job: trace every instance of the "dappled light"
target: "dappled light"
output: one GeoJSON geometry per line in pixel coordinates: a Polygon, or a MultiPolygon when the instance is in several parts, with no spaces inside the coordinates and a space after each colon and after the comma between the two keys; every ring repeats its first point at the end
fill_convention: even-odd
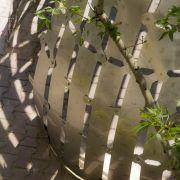
{"type": "Polygon", "coordinates": [[[8,166],[2,154],[0,154],[0,164],[2,168],[7,168],[8,166]]]}
{"type": "Polygon", "coordinates": [[[19,143],[19,142],[16,136],[13,132],[9,132],[11,133],[8,133],[8,138],[12,145],[16,148],[19,143]]]}
{"type": "Polygon", "coordinates": [[[108,180],[136,180],[145,179],[154,180],[158,179],[167,180],[173,177],[174,168],[169,168],[177,162],[173,158],[172,165],[167,163],[172,154],[170,150],[179,139],[172,137],[165,139],[161,136],[166,131],[170,132],[168,122],[176,132],[175,124],[179,121],[180,104],[179,87],[180,74],[179,53],[180,37],[176,35],[168,34],[169,38],[159,41],[160,30],[155,25],[157,20],[165,14],[165,10],[173,3],[159,0],[143,1],[139,0],[135,1],[131,0],[113,1],[105,0],[67,1],[57,1],[37,0],[11,0],[11,6],[4,0],[3,6],[8,12],[4,18],[0,10],[0,16],[3,20],[0,24],[0,73],[0,179],[5,180],[64,180],[69,179],[92,180],[97,179],[108,180]],[[151,107],[158,107],[158,103],[166,106],[159,110],[156,115],[151,107]],[[166,107],[170,110],[168,114],[158,113],[162,109],[166,111],[166,107]],[[157,121],[157,126],[150,124],[153,120],[157,121]],[[154,114],[153,118],[147,115],[149,111],[154,114]],[[172,117],[174,122],[169,123],[172,117]],[[41,12],[44,7],[48,9],[41,12]],[[169,148],[166,152],[165,147],[169,148]]]}
{"type": "MultiPolygon", "coordinates": [[[[7,130],[9,127],[9,123],[6,119],[0,118],[0,122],[4,130],[7,130]]],[[[2,113],[2,112],[1,111],[1,113],[2,113]]]]}
{"type": "MultiPolygon", "coordinates": [[[[22,180],[26,177],[28,179],[43,179],[47,178],[53,180],[59,177],[60,165],[58,161],[54,156],[48,145],[48,137],[41,123],[40,123],[35,109],[32,85],[29,81],[29,74],[33,77],[40,48],[37,30],[37,26],[38,20],[32,12],[43,7],[45,1],[41,1],[36,3],[27,0],[25,1],[12,1],[11,7],[12,9],[8,12],[8,4],[6,1],[8,17],[5,17],[3,22],[11,21],[13,29],[9,29],[8,32],[12,32],[12,37],[4,37],[4,34],[1,34],[2,38],[8,38],[8,47],[0,57],[0,119],[0,179],[12,179],[22,180]],[[45,175],[41,173],[45,171],[45,175]],[[13,19],[11,16],[12,12],[13,19]]],[[[5,4],[3,8],[6,8],[5,4]]]]}

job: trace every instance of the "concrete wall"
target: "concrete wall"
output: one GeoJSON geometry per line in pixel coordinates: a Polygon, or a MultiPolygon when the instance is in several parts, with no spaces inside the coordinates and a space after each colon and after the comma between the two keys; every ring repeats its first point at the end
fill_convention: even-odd
{"type": "MultiPolygon", "coordinates": [[[[113,42],[107,35],[101,40],[97,35],[99,31],[92,23],[85,26],[89,31],[89,36],[83,34],[85,41],[84,45],[80,48],[77,44],[77,40],[72,34],[79,28],[74,18],[70,21],[66,19],[65,15],[60,15],[52,18],[52,30],[45,33],[41,36],[41,52],[37,65],[34,80],[34,93],[38,111],[48,129],[52,143],[58,155],[63,157],[65,164],[78,175],[86,179],[96,179],[100,178],[105,179],[125,180],[154,179],[168,179],[168,171],[166,171],[166,157],[159,142],[155,140],[148,144],[144,143],[146,136],[146,132],[137,136],[133,129],[134,125],[140,121],[139,112],[144,106],[144,100],[137,84],[125,61],[113,42]]],[[[135,46],[135,48],[128,48],[136,59],[135,63],[142,68],[153,96],[157,100],[163,105],[167,106],[171,113],[177,113],[178,109],[177,100],[180,99],[180,65],[179,61],[180,45],[180,35],[176,34],[173,42],[166,38],[158,42],[158,40],[162,32],[155,27],[154,23],[167,12],[168,7],[174,4],[179,5],[178,0],[151,1],[149,0],[123,0],[119,1],[115,0],[105,0],[105,12],[116,22],[123,22],[118,28],[122,34],[122,38],[127,47],[134,46],[135,42],[141,42],[142,38],[146,39],[147,43],[135,46]]],[[[84,0],[80,6],[88,12],[89,7],[84,0]]],[[[149,137],[153,130],[147,133],[149,137]]]]}

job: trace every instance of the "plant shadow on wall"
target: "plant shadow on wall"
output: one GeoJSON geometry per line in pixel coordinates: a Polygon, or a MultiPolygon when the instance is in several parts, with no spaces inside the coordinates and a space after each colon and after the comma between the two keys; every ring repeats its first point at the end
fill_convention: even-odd
{"type": "MultiPolygon", "coordinates": [[[[101,38],[107,33],[112,39],[115,43],[121,53],[124,57],[132,72],[138,84],[142,94],[146,102],[144,111],[141,112],[141,116],[144,120],[138,125],[139,130],[141,131],[145,129],[154,128],[157,132],[151,136],[156,137],[158,141],[160,141],[164,150],[168,157],[168,167],[174,171],[179,170],[179,166],[180,160],[179,156],[180,152],[179,135],[180,132],[179,119],[176,120],[176,117],[171,116],[159,105],[155,101],[151,96],[148,88],[146,84],[146,80],[143,75],[141,69],[133,64],[132,55],[127,52],[127,48],[125,46],[121,41],[121,34],[118,29],[119,24],[113,24],[108,18],[104,12],[103,7],[103,1],[97,1],[100,3],[95,7],[90,6],[90,7],[95,16],[91,17],[84,17],[85,23],[94,23],[99,30],[99,34],[98,34],[101,38]]],[[[80,6],[74,5],[67,8],[65,0],[51,0],[52,5],[41,10],[36,12],[36,15],[40,18],[39,25],[39,29],[51,29],[51,16],[55,16],[65,11],[69,11],[67,18],[71,19],[72,16],[81,17],[83,17],[82,13],[80,6]]],[[[173,40],[174,34],[180,31],[180,7],[172,6],[174,7],[170,8],[166,16],[158,21],[155,25],[163,30],[160,40],[164,38],[167,34],[172,42],[173,40]]],[[[79,40],[79,44],[81,47],[84,43],[84,40],[80,34],[79,40]]],[[[84,28],[81,33],[90,34],[84,28]]],[[[79,31],[76,35],[78,36],[79,31]]]]}
{"type": "Polygon", "coordinates": [[[44,131],[43,126],[41,125],[36,113],[33,100],[32,86],[29,80],[29,74],[33,77],[40,49],[40,45],[36,29],[37,19],[32,12],[36,11],[38,6],[42,6],[43,2],[39,1],[35,2],[26,0],[21,1],[13,1],[13,8],[12,19],[14,19],[9,30],[11,31],[9,40],[9,46],[6,53],[0,58],[0,134],[0,179],[26,179],[39,179],[43,178],[55,179],[59,179],[59,172],[61,168],[58,161],[52,154],[48,146],[49,143],[47,135],[44,131]]]}

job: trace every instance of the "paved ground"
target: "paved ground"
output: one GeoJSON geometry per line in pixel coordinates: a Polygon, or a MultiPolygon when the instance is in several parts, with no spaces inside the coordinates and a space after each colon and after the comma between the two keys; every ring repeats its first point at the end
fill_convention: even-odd
{"type": "MultiPolygon", "coordinates": [[[[6,49],[6,53],[0,57],[0,180],[44,180],[63,179],[67,180],[73,178],[66,174],[61,166],[59,161],[50,148],[47,134],[44,129],[38,118],[34,107],[32,87],[28,77],[30,73],[33,76],[37,59],[37,55],[39,50],[39,41],[37,37],[37,33],[33,31],[34,15],[35,9],[33,9],[26,14],[21,22],[21,26],[14,26],[15,31],[14,35],[9,44],[9,49],[6,49]]],[[[26,6],[28,0],[22,2],[18,7],[18,10],[16,15],[17,23],[21,18],[21,13],[26,6]]],[[[0,42],[3,48],[4,45],[2,43],[4,40],[0,42]]],[[[14,4],[14,11],[16,10],[16,6],[14,4]]],[[[8,4],[4,3],[8,9],[8,4]]]]}
{"type": "Polygon", "coordinates": [[[49,147],[48,137],[43,127],[38,118],[34,109],[33,97],[31,84],[29,83],[27,73],[18,73],[21,69],[9,66],[8,63],[12,65],[11,61],[15,61],[12,56],[5,59],[3,56],[0,61],[0,179],[15,180],[31,179],[44,180],[48,180],[56,178],[58,179],[60,170],[60,164],[56,158],[53,154],[49,147]]]}

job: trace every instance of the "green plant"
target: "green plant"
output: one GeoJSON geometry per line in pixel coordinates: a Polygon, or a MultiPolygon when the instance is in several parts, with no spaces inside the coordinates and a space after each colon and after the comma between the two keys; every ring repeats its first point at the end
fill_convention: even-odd
{"type": "MultiPolygon", "coordinates": [[[[67,8],[65,4],[66,0],[55,0],[62,3],[63,1],[64,8],[54,12],[62,12],[62,9],[65,9],[68,15],[66,16],[69,18],[76,15],[82,18],[87,23],[95,23],[96,27],[101,31],[97,34],[102,38],[106,33],[110,36],[116,45],[119,51],[122,55],[127,63],[131,71],[134,76],[142,94],[145,100],[145,105],[146,111],[140,113],[143,118],[144,115],[144,121],[139,124],[138,127],[139,130],[145,129],[153,127],[158,131],[154,136],[158,138],[162,143],[164,151],[170,151],[174,153],[167,153],[169,160],[173,159],[171,166],[177,169],[179,168],[179,156],[173,156],[179,153],[179,139],[175,137],[179,136],[179,125],[176,125],[173,121],[169,119],[169,115],[165,114],[161,107],[155,105],[154,107],[155,101],[147,85],[147,82],[139,66],[138,68],[134,62],[133,56],[131,53],[127,52],[127,48],[121,38],[118,26],[119,24],[112,23],[104,12],[104,0],[98,0],[95,7],[90,6],[93,13],[92,17],[83,17],[80,7],[76,5],[67,8]],[[171,146],[167,145],[169,140],[173,140],[175,142],[171,146]]],[[[173,39],[173,34],[177,31],[179,31],[179,26],[175,27],[171,25],[172,29],[168,26],[170,22],[171,16],[177,18],[179,10],[175,9],[175,10],[169,12],[165,19],[158,22],[157,23],[161,29],[165,30],[165,34],[162,35],[161,40],[167,33],[172,41],[173,39]]],[[[48,29],[52,26],[48,24],[51,16],[57,13],[53,14],[54,11],[52,7],[48,12],[45,8],[35,13],[42,18],[40,19],[44,21],[43,25],[45,25],[48,29]],[[46,19],[48,19],[46,24],[46,19]]],[[[79,42],[80,45],[83,45],[84,41],[81,33],[80,35],[79,42]]],[[[85,25],[81,31],[82,34],[85,31],[85,25]]],[[[179,23],[179,20],[176,21],[179,23]]]]}
{"type": "Polygon", "coordinates": [[[180,132],[180,124],[179,124],[173,119],[171,117],[168,112],[166,108],[164,108],[157,104],[158,105],[155,105],[150,108],[146,108],[146,110],[142,110],[140,114],[140,115],[143,120],[143,121],[139,123],[136,127],[136,128],[138,132],[146,129],[146,130],[150,128],[155,128],[156,130],[156,132],[150,136],[150,138],[146,141],[148,142],[153,138],[155,138],[163,144],[166,144],[167,142],[171,142],[170,144],[168,143],[164,149],[166,151],[171,151],[172,157],[173,157],[171,160],[171,166],[173,163],[173,168],[177,169],[175,170],[180,170],[180,136],[179,138],[180,132]]]}
{"type": "Polygon", "coordinates": [[[38,29],[40,30],[45,28],[50,29],[51,29],[51,17],[54,15],[59,15],[60,13],[64,13],[66,10],[66,0],[53,0],[49,1],[49,6],[46,7],[42,9],[37,11],[35,14],[39,18],[38,29]]]}
{"type": "Polygon", "coordinates": [[[172,6],[168,11],[167,15],[161,19],[157,21],[156,26],[164,31],[162,34],[160,38],[160,40],[166,36],[167,34],[172,42],[174,34],[174,33],[179,32],[180,32],[180,5],[179,7],[175,6],[172,6]]]}
{"type": "MultiPolygon", "coordinates": [[[[102,23],[102,22],[96,14],[92,17],[83,17],[83,15],[80,6],[76,5],[73,5],[68,8],[67,8],[66,4],[66,0],[53,0],[49,1],[50,6],[48,6],[42,9],[37,11],[35,14],[39,18],[38,29],[41,30],[46,28],[47,29],[51,29],[51,17],[55,15],[59,15],[60,13],[64,13],[65,11],[71,16],[68,18],[72,18],[74,16],[78,16],[85,19],[83,20],[87,22],[85,23],[95,23],[96,27],[99,28],[100,32],[97,35],[101,37],[101,38],[108,32],[112,37],[114,40],[118,35],[119,37],[120,33],[118,30],[118,26],[120,23],[115,25],[111,25],[113,24],[109,21],[105,22],[107,23],[102,23]]],[[[80,41],[80,43],[78,44],[82,45],[84,41],[84,40],[81,36],[80,41]]],[[[89,33],[89,31],[87,31],[86,34],[87,36],[89,33]]],[[[86,30],[84,28],[82,33],[86,30]]]]}

